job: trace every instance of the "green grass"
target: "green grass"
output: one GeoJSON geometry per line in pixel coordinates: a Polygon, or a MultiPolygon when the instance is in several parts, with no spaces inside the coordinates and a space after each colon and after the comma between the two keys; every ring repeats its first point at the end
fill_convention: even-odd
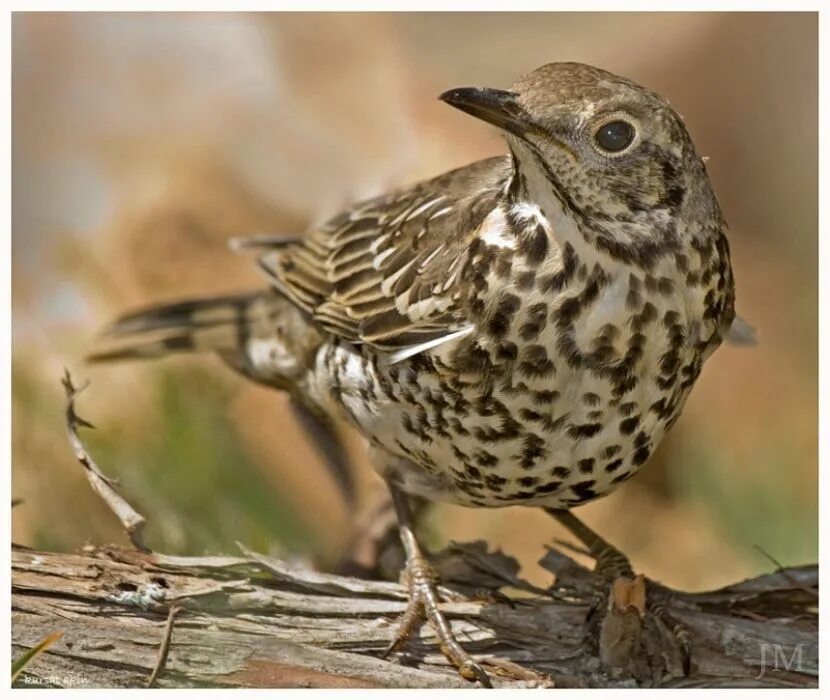
{"type": "Polygon", "coordinates": [[[122,431],[110,428],[86,432],[83,436],[102,469],[120,479],[123,492],[147,519],[147,542],[152,548],[184,554],[200,554],[206,552],[234,552],[236,540],[260,551],[307,550],[314,545],[309,529],[290,504],[291,494],[278,492],[249,455],[226,414],[230,391],[206,371],[160,373],[160,396],[150,432],[140,444],[128,441],[122,431]]]}
{"type": "Polygon", "coordinates": [[[770,568],[771,562],[757,548],[761,549],[786,566],[818,561],[818,497],[806,501],[802,487],[793,483],[786,461],[792,458],[792,451],[772,445],[758,450],[759,459],[749,474],[746,469],[736,470],[722,458],[714,446],[698,446],[684,451],[684,458],[672,474],[682,495],[698,502],[706,508],[726,538],[739,550],[756,559],[763,568],[770,568]]]}

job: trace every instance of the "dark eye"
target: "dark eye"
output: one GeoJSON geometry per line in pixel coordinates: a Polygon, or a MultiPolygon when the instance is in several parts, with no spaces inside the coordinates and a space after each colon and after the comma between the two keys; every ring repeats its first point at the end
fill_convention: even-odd
{"type": "Polygon", "coordinates": [[[629,147],[634,140],[636,135],[636,131],[633,125],[626,121],[620,120],[616,120],[604,124],[597,130],[594,136],[597,145],[604,151],[611,153],[617,153],[622,151],[629,147]]]}

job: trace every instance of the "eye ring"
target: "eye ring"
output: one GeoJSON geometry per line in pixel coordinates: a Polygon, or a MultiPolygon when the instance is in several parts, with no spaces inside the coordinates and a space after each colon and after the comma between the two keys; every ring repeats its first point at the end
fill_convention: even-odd
{"type": "Polygon", "coordinates": [[[595,148],[604,155],[612,157],[618,156],[629,150],[638,139],[638,129],[630,120],[615,115],[599,124],[593,131],[592,142],[595,148]]]}

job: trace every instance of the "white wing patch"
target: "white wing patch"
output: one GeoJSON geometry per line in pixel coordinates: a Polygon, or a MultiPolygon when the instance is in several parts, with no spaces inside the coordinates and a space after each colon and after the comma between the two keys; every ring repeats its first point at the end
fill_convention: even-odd
{"type": "Polygon", "coordinates": [[[445,335],[431,339],[422,343],[402,348],[396,351],[389,356],[389,364],[395,364],[422,352],[466,336],[474,330],[474,326],[471,325],[445,335]]]}

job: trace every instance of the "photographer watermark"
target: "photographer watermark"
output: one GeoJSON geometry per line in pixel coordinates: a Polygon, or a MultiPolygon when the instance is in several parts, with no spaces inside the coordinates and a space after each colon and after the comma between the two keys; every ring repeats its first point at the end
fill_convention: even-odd
{"type": "Polygon", "coordinates": [[[755,678],[760,680],[769,671],[785,671],[802,672],[805,670],[803,664],[803,644],[798,644],[792,647],[771,643],[760,643],[760,670],[758,674],[755,678]]]}
{"type": "Polygon", "coordinates": [[[16,681],[20,684],[27,686],[37,686],[53,688],[70,688],[86,686],[90,685],[89,679],[83,675],[71,673],[59,674],[53,674],[41,676],[37,675],[29,675],[25,673],[16,681]]]}

